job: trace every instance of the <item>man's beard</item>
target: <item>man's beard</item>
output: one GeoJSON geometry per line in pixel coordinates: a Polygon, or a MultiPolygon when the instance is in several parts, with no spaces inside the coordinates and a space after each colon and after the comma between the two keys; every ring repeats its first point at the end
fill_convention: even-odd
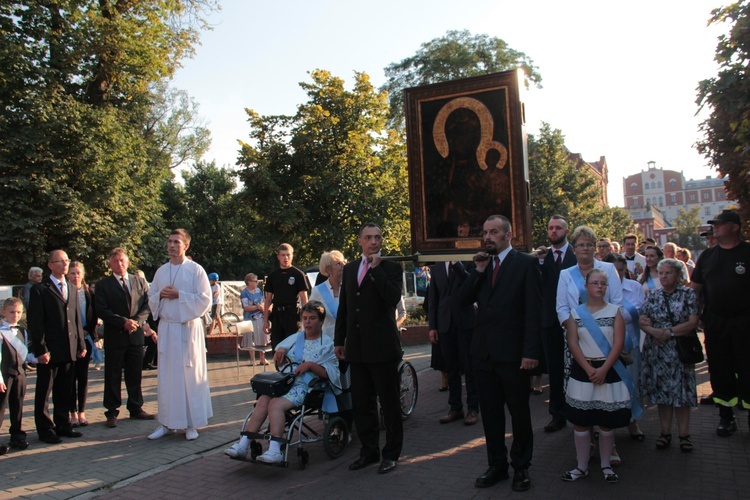
{"type": "Polygon", "coordinates": [[[565,235],[555,240],[549,239],[551,240],[549,240],[552,245],[559,245],[563,243],[566,239],[566,237],[565,235]]]}
{"type": "Polygon", "coordinates": [[[485,252],[489,254],[490,255],[498,255],[498,250],[497,245],[493,244],[487,245],[485,247],[485,252]]]}

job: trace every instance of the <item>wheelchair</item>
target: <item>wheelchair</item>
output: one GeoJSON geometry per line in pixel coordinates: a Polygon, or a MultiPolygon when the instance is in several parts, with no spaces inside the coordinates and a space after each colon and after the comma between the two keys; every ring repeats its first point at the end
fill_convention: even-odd
{"type": "Polygon", "coordinates": [[[277,467],[289,467],[289,455],[291,447],[296,447],[297,463],[300,469],[305,469],[309,463],[309,454],[304,446],[322,441],[325,453],[332,459],[340,458],[345,452],[346,448],[350,441],[350,429],[345,419],[340,415],[323,411],[322,408],[325,392],[331,390],[327,381],[315,378],[310,384],[310,388],[301,406],[292,409],[286,412],[286,419],[284,433],[284,437],[278,438],[270,434],[269,423],[266,423],[265,432],[248,432],[244,430],[252,415],[251,411],[242,424],[240,435],[247,436],[250,441],[247,457],[230,457],[231,459],[277,467]],[[282,462],[271,464],[256,460],[264,451],[260,441],[275,441],[280,443],[283,456],[282,462]],[[323,431],[317,430],[312,426],[315,419],[323,423],[323,431]]]}

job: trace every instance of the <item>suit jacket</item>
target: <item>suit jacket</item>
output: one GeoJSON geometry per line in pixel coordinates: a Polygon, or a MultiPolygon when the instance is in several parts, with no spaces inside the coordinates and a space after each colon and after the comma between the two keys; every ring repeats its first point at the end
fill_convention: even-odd
{"type": "Polygon", "coordinates": [[[430,267],[431,271],[431,279],[428,297],[428,321],[430,330],[435,330],[441,333],[449,331],[452,321],[459,329],[472,329],[476,323],[476,307],[474,303],[467,306],[461,306],[459,291],[468,274],[461,262],[450,265],[451,273],[446,272],[445,263],[440,262],[430,267]]]}
{"type": "Polygon", "coordinates": [[[492,264],[482,274],[473,268],[460,290],[461,304],[468,305],[476,301],[478,308],[477,324],[474,330],[470,352],[474,359],[493,363],[506,362],[520,364],[522,358],[541,359],[542,354],[541,333],[542,290],[538,258],[511,249],[501,264],[496,284],[492,286],[492,264]]]}
{"type": "Polygon", "coordinates": [[[89,288],[85,288],[86,304],[86,308],[85,312],[86,318],[86,326],[83,328],[84,332],[89,334],[95,342],[97,339],[96,328],[98,320],[95,311],[95,299],[94,294],[91,293],[89,288]]]}
{"type": "Polygon", "coordinates": [[[568,268],[577,265],[577,260],[572,249],[572,245],[569,244],[562,258],[562,265],[559,271],[555,263],[555,256],[553,250],[550,250],[546,256],[541,266],[542,278],[543,306],[542,317],[542,328],[551,328],[559,325],[556,310],[556,302],[557,288],[560,272],[560,270],[568,268]]]}
{"type": "Polygon", "coordinates": [[[141,326],[148,318],[149,314],[147,287],[145,280],[133,274],[128,274],[128,283],[130,290],[130,301],[125,290],[115,276],[111,275],[99,281],[96,286],[95,297],[96,313],[103,322],[105,348],[124,348],[130,345],[144,345],[144,335],[141,326]],[[140,326],[132,333],[128,333],[124,328],[125,323],[129,319],[136,321],[140,326]]]}
{"type": "MultiPolygon", "coordinates": [[[[0,361],[0,372],[4,378],[8,376],[18,376],[22,373],[26,374],[23,367],[25,361],[5,338],[1,333],[0,336],[0,342],[2,351],[2,355],[0,361]]],[[[23,335],[23,342],[26,344],[27,333],[23,328],[19,328],[20,333],[23,335]]]]}
{"type": "Polygon", "coordinates": [[[50,278],[46,277],[42,282],[32,287],[29,299],[29,308],[27,316],[28,331],[31,336],[33,353],[38,357],[48,352],[51,354],[51,363],[71,361],[77,360],[77,353],[85,349],[84,335],[79,317],[77,295],[75,288],[66,280],[68,301],[64,300],[60,291],[50,278]]]}
{"type": "Polygon", "coordinates": [[[361,259],[357,259],[344,267],[338,312],[335,331],[335,346],[346,346],[346,360],[350,362],[377,363],[401,359],[402,353],[396,320],[396,307],[401,299],[402,271],[400,265],[390,261],[382,261],[377,267],[369,269],[360,286],[358,282],[358,271],[361,259]]]}

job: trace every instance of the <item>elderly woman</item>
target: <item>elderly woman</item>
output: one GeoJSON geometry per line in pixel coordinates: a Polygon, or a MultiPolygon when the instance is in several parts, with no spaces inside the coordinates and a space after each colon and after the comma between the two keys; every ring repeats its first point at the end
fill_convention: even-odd
{"type": "Polygon", "coordinates": [[[696,297],[694,291],[681,284],[681,263],[673,259],[665,259],[658,264],[659,279],[663,288],[649,291],[640,312],[640,327],[647,334],[643,349],[641,374],[639,384],[639,392],[645,399],[658,406],[661,430],[661,434],[656,443],[656,449],[664,449],[670,446],[672,438],[671,431],[673,414],[676,414],[680,449],[684,452],[692,452],[693,446],[689,431],[690,408],[697,405],[695,373],[695,365],[682,363],[675,347],[675,338],[693,333],[699,321],[696,297]]]}
{"type": "Polygon", "coordinates": [[[634,385],[619,357],[623,349],[625,336],[625,323],[617,305],[607,303],[603,298],[609,285],[606,270],[592,269],[587,274],[584,285],[588,298],[586,303],[573,308],[566,326],[567,343],[574,360],[565,393],[565,416],[575,425],[574,440],[578,465],[563,475],[562,480],[573,481],[587,476],[591,452],[590,445],[593,425],[599,425],[599,442],[601,469],[606,481],[610,483],[618,482],[618,477],[611,465],[612,453],[614,446],[614,428],[627,426],[630,419],[631,394],[627,385],[634,385]]]}
{"type": "MultiPolygon", "coordinates": [[[[612,253],[605,261],[613,263],[618,273],[622,287],[623,295],[623,303],[620,311],[624,319],[626,332],[623,352],[628,354],[631,362],[626,368],[631,378],[635,381],[639,379],[641,360],[641,339],[642,335],[639,325],[639,310],[642,306],[644,301],[644,292],[642,287],[636,280],[626,278],[628,274],[627,261],[623,255],[616,253],[612,253]]],[[[632,395],[632,418],[628,428],[631,439],[638,441],[645,441],[645,434],[640,430],[637,420],[643,415],[637,410],[643,407],[642,400],[636,390],[632,395]]]]}
{"type": "MultiPolygon", "coordinates": [[[[605,290],[603,300],[619,307],[622,303],[622,290],[620,281],[614,266],[610,263],[603,262],[595,259],[596,245],[598,240],[593,230],[587,226],[578,226],[571,235],[571,244],[577,260],[577,265],[561,271],[558,282],[556,310],[560,323],[566,330],[572,321],[571,316],[571,311],[580,304],[584,304],[588,299],[585,283],[585,276],[593,269],[601,269],[606,273],[609,286],[605,290]]],[[[565,376],[564,384],[566,389],[570,373],[571,360],[570,352],[566,347],[565,376]]],[[[620,464],[621,460],[614,446],[610,460],[610,464],[616,466],[620,464]]]]}
{"type": "Polygon", "coordinates": [[[323,327],[323,333],[333,339],[338,308],[343,268],[347,262],[342,253],[337,250],[322,253],[319,263],[319,272],[328,279],[314,287],[310,296],[310,300],[316,300],[324,304],[326,311],[326,318],[323,327]]]}
{"type": "Polygon", "coordinates": [[[645,292],[652,290],[657,290],[661,288],[657,268],[660,261],[664,259],[664,254],[658,246],[650,245],[645,248],[644,255],[646,262],[646,267],[640,277],[639,282],[643,287],[645,292]]]}
{"type": "MultiPolygon", "coordinates": [[[[243,321],[252,321],[253,331],[245,333],[242,340],[242,347],[247,348],[269,345],[270,341],[264,330],[264,295],[258,286],[258,278],[256,274],[252,273],[248,273],[245,277],[246,288],[241,291],[240,298],[243,309],[243,321]]],[[[259,351],[259,365],[265,365],[269,364],[263,351],[259,351]]],[[[255,350],[250,350],[251,363],[255,365],[255,350]]]]}
{"type": "MultiPolygon", "coordinates": [[[[302,331],[288,337],[277,346],[274,358],[277,366],[281,366],[287,357],[295,366],[296,380],[286,395],[272,398],[263,394],[257,401],[253,412],[245,427],[246,432],[258,433],[268,417],[271,437],[283,438],[287,411],[302,404],[309,389],[310,382],[315,378],[328,379],[334,390],[340,386],[338,363],[334,354],[333,340],[321,332],[326,315],[323,303],[311,300],[304,305],[301,310],[302,331]]],[[[269,449],[256,459],[266,463],[280,463],[283,459],[279,441],[269,440],[269,449]]],[[[241,440],[225,451],[228,456],[235,458],[240,457],[244,458],[247,454],[250,443],[248,436],[242,436],[241,440]]]]}
{"type": "Polygon", "coordinates": [[[689,249],[685,248],[679,248],[676,253],[676,259],[684,263],[687,271],[688,277],[691,278],[695,265],[691,257],[691,253],[689,249]]]}
{"type": "MultiPolygon", "coordinates": [[[[79,310],[79,314],[85,334],[86,356],[75,360],[74,367],[73,406],[71,413],[71,422],[73,427],[82,426],[87,426],[88,422],[85,415],[85,409],[87,398],[89,365],[96,348],[94,341],[97,320],[95,316],[93,298],[85,281],[85,269],[83,264],[77,260],[70,263],[67,279],[77,290],[79,310]]],[[[99,351],[96,356],[102,356],[99,351]]]]}

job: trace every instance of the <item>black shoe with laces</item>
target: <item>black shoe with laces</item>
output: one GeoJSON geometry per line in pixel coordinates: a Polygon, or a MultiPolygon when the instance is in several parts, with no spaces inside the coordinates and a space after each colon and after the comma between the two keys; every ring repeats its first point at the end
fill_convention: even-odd
{"type": "Polygon", "coordinates": [[[737,424],[736,420],[733,416],[732,418],[722,418],[719,424],[716,429],[716,434],[721,437],[728,437],[737,431],[737,424]]]}

